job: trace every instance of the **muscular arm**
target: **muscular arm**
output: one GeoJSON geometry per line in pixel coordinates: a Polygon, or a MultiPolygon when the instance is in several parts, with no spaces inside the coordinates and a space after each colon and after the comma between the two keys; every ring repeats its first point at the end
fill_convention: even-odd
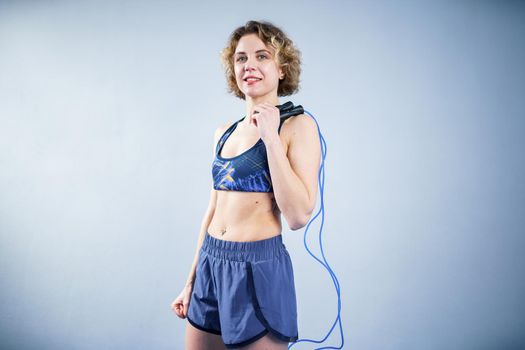
{"type": "MultiPolygon", "coordinates": [[[[212,183],[212,188],[210,194],[210,198],[207,210],[206,211],[202,220],[196,247],[193,262],[185,285],[192,285],[195,279],[196,268],[198,261],[199,251],[201,247],[204,240],[205,234],[210,222],[213,217],[215,210],[217,199],[217,191],[213,187],[212,183]]],[[[225,126],[223,125],[215,130],[213,148],[213,154],[215,157],[215,148],[219,138],[224,130],[225,126]]]]}
{"type": "Polygon", "coordinates": [[[275,199],[282,213],[292,230],[296,230],[305,226],[308,222],[315,207],[318,182],[317,177],[321,155],[316,124],[309,116],[301,115],[290,120],[292,130],[287,155],[278,136],[266,143],[268,159],[274,191],[275,199]]]}

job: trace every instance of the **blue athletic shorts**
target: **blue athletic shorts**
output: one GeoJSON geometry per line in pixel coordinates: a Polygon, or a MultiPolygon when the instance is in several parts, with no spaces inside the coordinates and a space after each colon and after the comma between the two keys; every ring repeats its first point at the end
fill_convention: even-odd
{"type": "Polygon", "coordinates": [[[295,342],[298,338],[297,309],[293,269],[289,253],[282,241],[282,234],[267,239],[248,242],[227,241],[215,238],[206,232],[204,240],[200,249],[193,290],[191,296],[187,318],[191,325],[201,330],[220,335],[227,348],[236,348],[250,344],[270,332],[278,339],[288,342],[295,342]]]}

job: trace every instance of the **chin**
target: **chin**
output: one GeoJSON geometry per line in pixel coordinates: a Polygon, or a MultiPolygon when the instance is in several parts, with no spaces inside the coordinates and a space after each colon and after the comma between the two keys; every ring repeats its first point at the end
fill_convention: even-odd
{"type": "Polygon", "coordinates": [[[244,91],[240,90],[244,93],[245,96],[249,96],[253,98],[258,97],[265,96],[271,93],[272,90],[267,90],[261,91],[263,90],[256,90],[258,91],[252,90],[244,91]]]}
{"type": "Polygon", "coordinates": [[[244,95],[248,97],[253,97],[251,98],[259,97],[265,95],[264,93],[258,93],[251,91],[243,91],[244,95]]]}

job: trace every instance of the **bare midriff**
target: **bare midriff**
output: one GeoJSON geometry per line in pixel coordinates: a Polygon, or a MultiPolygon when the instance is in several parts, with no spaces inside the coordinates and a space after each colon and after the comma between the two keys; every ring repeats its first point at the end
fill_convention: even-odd
{"type": "Polygon", "coordinates": [[[225,191],[217,190],[217,201],[214,213],[209,225],[207,231],[212,237],[223,240],[243,242],[261,240],[273,237],[278,235],[282,232],[281,213],[276,203],[273,193],[258,192],[225,191]]]}

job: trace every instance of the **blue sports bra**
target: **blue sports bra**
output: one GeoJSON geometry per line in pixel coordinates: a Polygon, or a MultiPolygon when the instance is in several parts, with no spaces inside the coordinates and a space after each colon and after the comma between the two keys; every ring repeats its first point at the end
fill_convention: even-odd
{"type": "MultiPolygon", "coordinates": [[[[234,123],[225,131],[219,140],[216,149],[216,154],[212,165],[213,187],[216,190],[224,190],[250,192],[273,192],[271,178],[267,158],[266,148],[264,142],[261,138],[249,149],[234,157],[224,158],[220,154],[225,142],[237,127],[238,123],[245,119],[245,116],[234,123]]],[[[277,132],[279,133],[284,120],[282,118],[277,132]]]]}

